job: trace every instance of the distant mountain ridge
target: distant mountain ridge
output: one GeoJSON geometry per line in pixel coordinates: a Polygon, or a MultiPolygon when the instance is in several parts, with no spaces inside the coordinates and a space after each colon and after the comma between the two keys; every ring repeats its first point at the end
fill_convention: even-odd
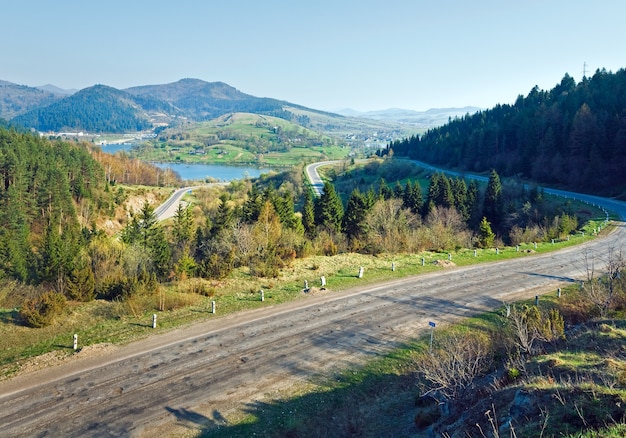
{"type": "Polygon", "coordinates": [[[0,118],[7,120],[7,121],[19,115],[27,112],[36,108],[48,106],[61,98],[49,91],[23,85],[20,85],[6,81],[0,80],[0,118]]]}
{"type": "MultiPolygon", "coordinates": [[[[95,85],[64,97],[37,88],[17,85],[7,82],[0,82],[0,101],[5,102],[5,110],[0,112],[0,117],[9,120],[14,124],[42,131],[75,131],[79,130],[97,133],[106,132],[117,133],[150,129],[156,126],[166,125],[180,117],[195,121],[209,120],[228,113],[243,112],[275,116],[288,119],[297,118],[285,107],[306,108],[296,104],[269,98],[260,98],[246,94],[222,82],[207,82],[196,79],[184,79],[168,84],[139,86],[121,90],[103,85],[95,85]],[[24,95],[31,97],[24,103],[18,104],[24,95]]],[[[58,88],[53,86],[46,86],[47,90],[58,88]]],[[[307,109],[313,112],[323,112],[312,109],[307,109]]]]}
{"type": "Polygon", "coordinates": [[[450,119],[473,114],[481,110],[479,107],[468,106],[461,108],[435,108],[424,111],[419,111],[396,108],[363,112],[350,109],[344,109],[336,112],[344,116],[365,118],[382,121],[390,121],[420,126],[427,128],[446,123],[450,119]]]}
{"type": "Polygon", "coordinates": [[[471,112],[477,108],[431,110],[424,112],[397,109],[359,113],[338,114],[313,109],[285,101],[246,94],[223,82],[207,82],[198,79],[186,78],[173,83],[136,86],[121,90],[104,85],[95,85],[78,91],[62,89],[50,84],[39,87],[29,87],[0,80],[0,117],[14,124],[43,132],[69,132],[84,131],[92,133],[119,133],[152,129],[156,127],[170,125],[178,120],[203,121],[214,119],[225,114],[242,112],[279,117],[309,128],[316,126],[323,131],[334,130],[345,125],[354,132],[356,120],[366,118],[384,126],[384,130],[393,131],[393,125],[424,129],[445,123],[451,118],[471,112]],[[320,125],[313,120],[313,116],[327,120],[320,125]]]}

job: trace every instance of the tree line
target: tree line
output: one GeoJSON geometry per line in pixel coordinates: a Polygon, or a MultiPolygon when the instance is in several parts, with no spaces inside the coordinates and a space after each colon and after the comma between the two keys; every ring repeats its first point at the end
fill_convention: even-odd
{"type": "Polygon", "coordinates": [[[383,153],[423,160],[433,164],[479,172],[495,169],[501,176],[521,176],[540,183],[560,186],[573,190],[593,191],[602,194],[620,194],[625,185],[626,151],[626,72],[623,68],[614,73],[601,69],[589,78],[585,76],[579,84],[567,74],[551,91],[544,91],[535,86],[526,97],[520,95],[513,105],[501,104],[493,108],[452,120],[442,127],[431,129],[421,136],[416,135],[406,139],[391,142],[383,153]]]}

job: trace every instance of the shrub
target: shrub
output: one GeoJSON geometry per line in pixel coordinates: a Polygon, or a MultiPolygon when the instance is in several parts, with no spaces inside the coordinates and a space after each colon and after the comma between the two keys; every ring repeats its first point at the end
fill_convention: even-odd
{"type": "Polygon", "coordinates": [[[28,326],[37,328],[47,326],[53,321],[54,317],[61,313],[65,306],[66,301],[64,296],[62,294],[55,292],[47,292],[37,298],[30,299],[25,302],[20,311],[20,316],[28,326]]]}

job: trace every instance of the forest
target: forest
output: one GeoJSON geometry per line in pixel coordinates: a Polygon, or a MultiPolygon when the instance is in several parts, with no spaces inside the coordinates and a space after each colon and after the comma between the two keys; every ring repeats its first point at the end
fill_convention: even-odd
{"type": "Polygon", "coordinates": [[[626,185],[626,115],[626,72],[623,68],[614,73],[601,69],[591,77],[585,77],[578,83],[567,74],[553,89],[546,92],[535,86],[526,97],[520,95],[513,105],[502,104],[480,112],[451,120],[445,125],[428,131],[422,135],[391,142],[383,153],[389,153],[455,169],[476,172],[487,172],[494,168],[502,177],[516,176],[539,183],[573,190],[613,196],[623,196],[626,185]]]}

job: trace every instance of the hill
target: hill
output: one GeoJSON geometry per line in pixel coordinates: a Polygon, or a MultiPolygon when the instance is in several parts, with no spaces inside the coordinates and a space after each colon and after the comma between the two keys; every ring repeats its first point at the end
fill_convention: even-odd
{"type": "Polygon", "coordinates": [[[453,120],[443,126],[431,129],[423,135],[390,144],[396,156],[405,156],[456,169],[478,172],[496,169],[501,176],[518,176],[538,182],[577,191],[591,191],[600,194],[623,197],[626,193],[626,120],[626,71],[622,69],[615,73],[599,70],[590,78],[585,78],[578,84],[567,74],[551,91],[544,91],[535,86],[526,97],[519,96],[514,105],[498,105],[494,108],[453,120]]]}
{"type": "Polygon", "coordinates": [[[47,106],[59,100],[60,97],[46,90],[20,85],[5,81],[0,80],[0,118],[9,120],[16,116],[26,113],[34,109],[47,106]]]}
{"type": "Polygon", "coordinates": [[[134,96],[142,98],[150,97],[168,103],[174,109],[186,117],[199,121],[212,119],[228,113],[239,112],[247,112],[261,114],[268,114],[282,111],[284,102],[267,98],[260,98],[245,94],[222,82],[214,82],[210,83],[196,79],[183,79],[174,83],[159,85],[149,85],[129,88],[124,91],[134,96]]]}
{"type": "MultiPolygon", "coordinates": [[[[153,128],[148,113],[130,94],[105,85],[96,85],[80,91],[68,97],[57,101],[46,107],[35,109],[12,119],[13,123],[41,131],[78,131],[101,132],[120,132],[139,131],[153,128]]],[[[158,107],[158,102],[153,106],[158,107]]]]}

